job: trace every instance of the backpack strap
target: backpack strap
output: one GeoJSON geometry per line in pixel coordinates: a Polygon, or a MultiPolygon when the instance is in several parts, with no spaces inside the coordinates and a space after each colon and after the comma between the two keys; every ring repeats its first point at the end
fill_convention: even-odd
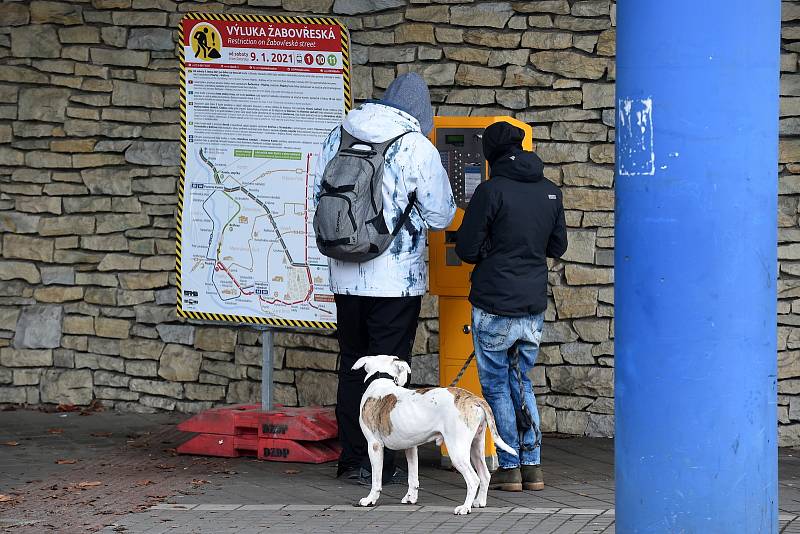
{"type": "Polygon", "coordinates": [[[392,232],[392,236],[396,236],[402,228],[405,223],[408,219],[412,210],[416,203],[416,195],[417,191],[415,190],[409,194],[408,199],[408,203],[405,209],[392,232]]]}

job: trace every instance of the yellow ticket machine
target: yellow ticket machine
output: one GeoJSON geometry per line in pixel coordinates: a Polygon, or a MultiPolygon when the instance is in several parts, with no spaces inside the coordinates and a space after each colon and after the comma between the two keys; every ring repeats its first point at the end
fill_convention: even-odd
{"type": "MultiPolygon", "coordinates": [[[[515,119],[503,116],[485,117],[438,117],[434,117],[434,128],[429,137],[440,153],[443,165],[449,177],[458,209],[451,226],[442,232],[430,232],[429,237],[429,285],[431,294],[439,295],[439,331],[440,353],[439,364],[440,384],[447,387],[457,375],[473,350],[472,337],[470,332],[471,316],[471,306],[467,299],[470,289],[471,265],[461,262],[455,253],[456,233],[461,224],[465,209],[478,185],[489,178],[488,166],[483,155],[482,144],[483,129],[496,122],[508,122],[526,131],[522,147],[527,150],[533,149],[532,126],[515,119]]],[[[456,386],[480,394],[481,390],[476,365],[473,360],[456,386]]],[[[487,456],[493,456],[490,468],[497,464],[492,437],[487,433],[487,456]]],[[[447,452],[443,446],[443,464],[449,464],[447,452]]]]}

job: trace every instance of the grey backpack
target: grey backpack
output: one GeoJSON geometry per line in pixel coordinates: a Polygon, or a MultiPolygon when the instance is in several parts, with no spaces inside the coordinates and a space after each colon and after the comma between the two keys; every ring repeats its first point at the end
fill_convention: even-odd
{"type": "Polygon", "coordinates": [[[383,178],[386,152],[391,145],[408,132],[381,143],[371,143],[358,140],[341,127],[341,139],[338,151],[325,167],[321,182],[322,187],[313,221],[317,246],[322,255],[348,262],[365,262],[378,256],[387,249],[408,218],[416,200],[416,190],[409,195],[408,204],[393,230],[389,230],[383,214],[383,178]]]}

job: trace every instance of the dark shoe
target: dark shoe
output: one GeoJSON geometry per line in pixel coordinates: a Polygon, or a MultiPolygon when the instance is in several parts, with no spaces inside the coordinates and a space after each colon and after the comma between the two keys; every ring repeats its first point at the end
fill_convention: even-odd
{"type": "MultiPolygon", "coordinates": [[[[382,485],[384,486],[396,484],[402,484],[407,482],[408,473],[399,468],[395,468],[394,473],[390,476],[388,476],[384,473],[382,477],[382,485]]],[[[361,467],[359,474],[359,484],[367,486],[371,486],[372,482],[371,475],[372,477],[371,471],[361,467]]]]}
{"type": "Polygon", "coordinates": [[[521,467],[522,481],[523,489],[538,491],[544,489],[543,473],[540,465],[522,465],[521,467]]]}
{"type": "Polygon", "coordinates": [[[489,489],[513,492],[518,492],[522,491],[522,477],[520,467],[506,469],[500,468],[492,474],[489,484],[489,489]]]}
{"type": "Polygon", "coordinates": [[[360,469],[359,467],[352,467],[348,468],[344,468],[337,470],[337,478],[346,481],[353,482],[357,483],[359,481],[360,469]]]}

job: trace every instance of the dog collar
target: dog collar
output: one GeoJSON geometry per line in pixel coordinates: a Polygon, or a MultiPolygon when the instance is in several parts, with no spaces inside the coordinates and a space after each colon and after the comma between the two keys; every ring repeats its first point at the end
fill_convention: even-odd
{"type": "Polygon", "coordinates": [[[388,379],[392,380],[395,384],[397,383],[395,377],[387,373],[382,372],[378,372],[369,377],[366,382],[367,386],[376,380],[381,379],[388,379]]]}

